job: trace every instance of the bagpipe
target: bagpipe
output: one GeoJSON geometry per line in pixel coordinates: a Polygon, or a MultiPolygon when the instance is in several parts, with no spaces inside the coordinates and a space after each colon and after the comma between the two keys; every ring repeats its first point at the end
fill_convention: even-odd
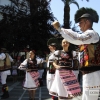
{"type": "Polygon", "coordinates": [[[56,69],[53,65],[53,60],[49,60],[49,72],[50,74],[54,74],[56,69]]]}

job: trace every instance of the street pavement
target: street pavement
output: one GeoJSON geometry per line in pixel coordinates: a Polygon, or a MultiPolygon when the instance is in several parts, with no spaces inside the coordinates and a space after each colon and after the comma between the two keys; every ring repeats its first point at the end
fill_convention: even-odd
{"type": "MultiPolygon", "coordinates": [[[[17,82],[13,82],[12,76],[9,76],[7,79],[7,84],[9,88],[9,93],[10,97],[5,100],[29,100],[28,91],[27,90],[23,90],[22,84],[23,84],[24,77],[23,76],[19,76],[18,81],[17,82]]],[[[35,99],[36,100],[52,100],[50,95],[49,94],[49,93],[46,86],[46,81],[45,78],[43,82],[44,82],[44,86],[40,87],[36,90],[35,99]]],[[[2,85],[0,85],[0,95],[2,95],[2,85]]],[[[74,98],[74,99],[71,100],[73,100],[83,100],[79,98],[74,98]]],[[[67,99],[70,100],[71,99],[67,99]]]]}
{"type": "MultiPolygon", "coordinates": [[[[23,82],[23,78],[22,78],[16,82],[13,82],[13,80],[11,78],[10,76],[7,81],[7,82],[9,89],[9,93],[10,97],[5,100],[29,100],[28,91],[27,90],[23,90],[22,86],[23,82]]],[[[49,94],[49,93],[46,87],[46,82],[44,79],[44,86],[40,87],[36,90],[35,100],[52,100],[50,95],[49,94]]],[[[0,85],[0,95],[2,95],[2,89],[1,91],[2,85],[0,85]]]]}

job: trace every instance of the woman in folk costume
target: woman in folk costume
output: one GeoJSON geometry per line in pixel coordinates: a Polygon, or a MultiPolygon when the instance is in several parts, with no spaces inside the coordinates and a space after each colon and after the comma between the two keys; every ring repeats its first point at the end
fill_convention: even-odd
{"type": "Polygon", "coordinates": [[[23,89],[25,89],[29,91],[29,100],[34,100],[35,96],[35,92],[39,85],[39,80],[38,82],[39,75],[37,67],[37,64],[35,52],[34,50],[33,50],[29,52],[29,58],[24,60],[19,67],[20,70],[26,70],[26,72],[25,81],[23,85],[23,89]]]}
{"type": "MultiPolygon", "coordinates": [[[[48,45],[48,47],[50,51],[50,54],[48,55],[47,68],[47,77],[46,75],[47,83],[47,88],[49,92],[52,85],[54,78],[55,72],[55,68],[54,70],[49,68],[51,67],[49,65],[51,61],[52,63],[52,53],[53,55],[56,49],[57,45],[57,44],[53,42],[55,41],[52,41],[53,39],[54,38],[50,39],[49,38],[48,45]],[[53,43],[49,43],[51,41],[53,43]]],[[[54,100],[58,99],[56,97],[52,96],[52,99],[54,100]]]]}
{"type": "Polygon", "coordinates": [[[68,29],[60,28],[59,22],[55,23],[54,21],[53,25],[60,33],[65,39],[73,44],[79,45],[80,51],[79,49],[80,53],[80,70],[82,71],[83,75],[83,91],[82,100],[100,100],[99,94],[100,88],[100,42],[98,46],[97,45],[99,41],[99,37],[100,38],[97,32],[94,31],[92,27],[93,27],[93,22],[99,23],[98,22],[99,17],[96,11],[91,8],[83,8],[85,7],[81,8],[77,11],[75,15],[75,19],[76,23],[79,23],[80,30],[84,33],[80,34],[77,34],[79,33],[72,31],[74,30],[68,29]]]}
{"type": "Polygon", "coordinates": [[[63,50],[58,50],[54,52],[53,56],[53,60],[56,60],[53,62],[53,66],[56,68],[55,77],[53,83],[50,89],[50,92],[49,92],[51,95],[58,96],[59,100],[64,100],[68,99],[69,100],[73,98],[74,97],[80,96],[81,95],[81,91],[80,86],[76,77],[72,70],[72,51],[70,49],[70,43],[64,39],[63,38],[62,43],[63,50]]]}

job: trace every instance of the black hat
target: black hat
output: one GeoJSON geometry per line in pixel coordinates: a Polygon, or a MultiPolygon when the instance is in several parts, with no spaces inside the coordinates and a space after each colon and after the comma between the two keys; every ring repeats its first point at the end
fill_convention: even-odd
{"type": "Polygon", "coordinates": [[[55,46],[57,48],[55,49],[60,49],[61,47],[60,43],[62,42],[56,38],[50,38],[47,42],[47,46],[52,45],[50,46],[55,46]]]}
{"type": "Polygon", "coordinates": [[[98,23],[99,19],[99,15],[98,15],[97,11],[91,8],[89,8],[85,7],[87,8],[83,7],[79,9],[78,9],[75,14],[74,19],[77,24],[79,22],[81,18],[87,18],[91,20],[93,22],[98,23]]]}
{"type": "Polygon", "coordinates": [[[58,45],[56,43],[52,43],[48,45],[56,47],[58,45]]]}
{"type": "Polygon", "coordinates": [[[78,22],[83,18],[87,18],[91,20],[92,22],[93,20],[93,19],[91,15],[87,13],[83,14],[80,18],[78,18],[77,22],[78,22]]]}

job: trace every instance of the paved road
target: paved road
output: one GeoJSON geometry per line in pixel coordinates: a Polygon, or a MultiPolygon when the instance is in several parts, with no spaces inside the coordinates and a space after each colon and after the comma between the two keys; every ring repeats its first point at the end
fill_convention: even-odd
{"type": "MultiPolygon", "coordinates": [[[[29,96],[28,98],[28,91],[24,90],[23,91],[22,84],[23,83],[22,80],[16,81],[18,82],[12,82],[14,81],[10,80],[8,81],[7,82],[7,83],[9,87],[9,91],[10,97],[7,99],[5,100],[28,100],[29,96]]],[[[44,81],[44,86],[43,87],[39,87],[36,91],[36,93],[35,100],[51,100],[51,97],[48,93],[48,89],[47,91],[45,80],[44,81]]],[[[1,89],[2,85],[0,85],[0,95],[2,95],[2,93],[1,89]]]]}

